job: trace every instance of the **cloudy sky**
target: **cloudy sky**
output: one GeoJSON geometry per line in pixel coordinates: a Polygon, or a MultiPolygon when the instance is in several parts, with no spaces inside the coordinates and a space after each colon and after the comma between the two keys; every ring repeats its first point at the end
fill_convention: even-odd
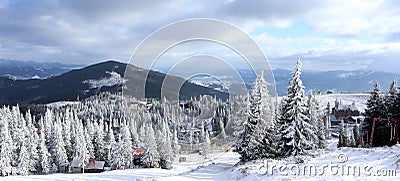
{"type": "Polygon", "coordinates": [[[297,57],[302,57],[305,69],[332,70],[345,69],[343,70],[368,69],[400,73],[400,1],[367,0],[363,1],[355,0],[335,0],[329,1],[309,0],[305,1],[289,0],[269,0],[265,1],[245,0],[226,0],[219,1],[211,0],[197,1],[183,0],[161,1],[84,0],[67,0],[63,1],[53,0],[24,1],[16,0],[0,0],[0,59],[30,60],[42,62],[49,61],[77,64],[89,64],[111,59],[127,62],[136,46],[151,33],[164,25],[189,18],[212,18],[228,22],[243,29],[254,38],[270,61],[273,68],[292,68],[297,57]]]}

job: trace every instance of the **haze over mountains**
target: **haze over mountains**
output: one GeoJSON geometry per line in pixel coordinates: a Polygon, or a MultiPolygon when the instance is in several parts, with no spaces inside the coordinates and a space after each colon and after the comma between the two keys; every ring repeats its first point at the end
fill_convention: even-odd
{"type": "Polygon", "coordinates": [[[44,63],[29,61],[24,61],[12,60],[0,59],[0,76],[4,77],[8,77],[13,80],[36,79],[44,79],[64,73],[68,72],[72,69],[76,69],[84,66],[82,65],[64,64],[56,62],[44,62],[44,63]]]}
{"type": "MultiPolygon", "coordinates": [[[[76,69],[80,65],[68,65],[57,63],[42,63],[15,61],[0,60],[0,104],[46,103],[64,100],[75,100],[78,98],[84,98],[103,91],[116,92],[120,92],[122,83],[125,81],[124,75],[126,64],[112,61],[105,62],[88,66],[80,69],[76,69]]],[[[371,91],[374,81],[379,81],[383,92],[387,89],[392,81],[400,78],[397,74],[383,72],[365,71],[328,71],[324,72],[312,71],[303,71],[302,79],[307,89],[306,92],[310,90],[323,92],[330,91],[338,92],[345,91],[371,91]]],[[[196,77],[196,80],[190,80],[183,85],[181,92],[181,99],[189,98],[201,94],[213,95],[223,98],[227,98],[226,88],[231,82],[226,82],[222,83],[205,77],[196,77]]],[[[146,88],[146,96],[151,97],[160,97],[160,89],[165,74],[151,70],[146,88]]],[[[274,73],[278,95],[284,95],[287,91],[287,84],[292,71],[288,70],[277,69],[273,71],[274,73]]],[[[255,79],[255,74],[249,70],[240,69],[239,72],[245,82],[247,87],[250,87],[255,79]]],[[[139,77],[144,76],[139,72],[135,72],[132,77],[139,77]]],[[[182,79],[178,77],[173,78],[177,80],[182,79]]]]}

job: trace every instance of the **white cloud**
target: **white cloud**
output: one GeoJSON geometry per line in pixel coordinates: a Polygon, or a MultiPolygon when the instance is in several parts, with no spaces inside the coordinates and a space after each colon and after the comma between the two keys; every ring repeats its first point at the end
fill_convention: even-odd
{"type": "Polygon", "coordinates": [[[158,28],[172,22],[189,18],[198,18],[203,17],[221,19],[238,26],[251,34],[258,34],[254,37],[260,44],[265,53],[270,59],[281,60],[301,56],[322,64],[329,62],[329,67],[333,66],[330,61],[337,61],[340,69],[340,61],[344,64],[348,61],[367,62],[362,64],[363,69],[366,65],[376,61],[395,63],[395,55],[399,54],[400,20],[399,1],[391,0],[363,0],[303,1],[283,0],[257,1],[253,0],[217,1],[184,1],[180,0],[166,1],[116,1],[96,0],[81,1],[77,0],[63,1],[16,1],[0,0],[0,38],[1,42],[0,53],[0,58],[45,61],[60,61],[66,63],[89,63],[111,58],[125,61],[129,59],[132,51],[145,37],[158,28]],[[272,27],[276,29],[294,29],[286,35],[278,35],[273,32],[260,32],[267,27],[272,27]],[[300,22],[311,28],[302,36],[297,36],[295,24],[300,22]]]}

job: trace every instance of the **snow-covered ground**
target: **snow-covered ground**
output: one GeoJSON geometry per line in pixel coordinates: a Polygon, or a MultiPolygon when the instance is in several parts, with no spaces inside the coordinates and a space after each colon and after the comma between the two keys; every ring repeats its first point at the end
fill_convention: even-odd
{"type": "MultiPolygon", "coordinates": [[[[204,159],[202,158],[195,162],[174,163],[173,168],[174,169],[168,170],[157,168],[142,168],[122,170],[109,171],[101,173],[68,174],[58,174],[40,175],[20,176],[0,177],[0,180],[52,180],[63,181],[72,180],[76,181],[81,180],[106,180],[110,181],[123,180],[226,180],[225,175],[228,174],[239,160],[239,154],[232,152],[226,152],[217,150],[212,154],[211,154],[209,159],[204,159]]],[[[198,154],[191,155],[196,158],[198,154]]]]}
{"type": "Polygon", "coordinates": [[[256,161],[235,167],[232,172],[227,175],[226,180],[288,180],[292,179],[297,180],[400,180],[400,167],[399,163],[400,155],[400,145],[398,144],[391,147],[365,148],[336,148],[337,143],[337,139],[332,139],[327,149],[321,150],[316,156],[302,157],[303,163],[296,164],[296,159],[272,160],[256,161]]]}
{"type": "Polygon", "coordinates": [[[321,150],[314,156],[302,157],[303,163],[297,164],[295,159],[275,160],[259,160],[241,165],[237,165],[240,156],[234,152],[216,152],[216,159],[200,160],[195,164],[192,163],[182,164],[175,163],[173,170],[166,170],[157,168],[149,169],[143,168],[111,171],[100,173],[70,174],[60,174],[23,176],[2,177],[0,180],[107,180],[111,181],[116,180],[171,180],[175,181],[180,180],[285,180],[289,179],[300,180],[341,180],[345,179],[356,180],[400,180],[400,168],[398,161],[400,158],[400,144],[389,147],[367,148],[336,148],[337,143],[337,139],[332,139],[327,149],[321,150]]]}
{"type": "Polygon", "coordinates": [[[83,81],[83,83],[88,83],[91,89],[97,88],[99,89],[103,87],[111,87],[116,85],[120,85],[126,82],[128,80],[123,78],[122,78],[120,74],[116,72],[111,72],[107,71],[106,73],[110,75],[110,77],[105,78],[98,80],[91,79],[83,81]]]}

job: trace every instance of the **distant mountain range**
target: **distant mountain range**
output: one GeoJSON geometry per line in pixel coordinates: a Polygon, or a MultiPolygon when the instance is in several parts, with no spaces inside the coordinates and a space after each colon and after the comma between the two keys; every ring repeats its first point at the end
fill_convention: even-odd
{"type": "MultiPolygon", "coordinates": [[[[360,92],[371,91],[373,88],[373,82],[378,81],[383,92],[388,89],[393,80],[400,80],[400,75],[391,73],[372,71],[364,71],[360,70],[354,71],[308,71],[306,70],[302,72],[301,78],[306,89],[306,94],[311,90],[324,93],[328,91],[335,92],[360,92]]],[[[292,75],[292,71],[280,69],[273,70],[276,86],[276,88],[278,95],[283,95],[287,94],[287,88],[289,80],[292,75]]],[[[190,80],[194,83],[212,88],[215,88],[219,90],[227,90],[220,87],[226,87],[227,84],[235,84],[235,82],[226,82],[229,78],[220,81],[216,81],[210,76],[205,75],[202,77],[197,76],[195,80],[190,80]],[[223,81],[225,85],[218,85],[223,81]]],[[[244,82],[249,89],[251,88],[256,77],[253,71],[245,69],[239,69],[238,72],[242,77],[244,82]]]]}
{"type": "MultiPolygon", "coordinates": [[[[373,88],[373,84],[377,81],[379,82],[382,92],[387,91],[392,81],[400,78],[400,75],[396,74],[383,72],[373,71],[366,71],[359,70],[355,71],[328,71],[324,72],[310,71],[303,71],[302,75],[301,77],[306,88],[306,94],[310,90],[324,92],[330,91],[337,92],[358,92],[371,91],[373,88]]],[[[275,77],[278,94],[282,95],[287,93],[287,88],[288,82],[291,76],[292,76],[292,72],[288,70],[283,70],[274,70],[274,75],[275,77]]]]}
{"type": "Polygon", "coordinates": [[[8,77],[14,80],[37,79],[44,79],[65,73],[71,70],[76,68],[83,67],[82,65],[77,65],[63,64],[56,62],[47,62],[43,63],[30,61],[26,61],[10,60],[0,59],[0,76],[4,77],[8,77]]]}
{"type": "MultiPolygon", "coordinates": [[[[58,101],[71,100],[77,100],[78,97],[82,99],[101,92],[106,91],[116,93],[121,92],[122,88],[121,83],[130,79],[145,77],[143,69],[137,68],[132,68],[130,73],[129,78],[125,79],[124,75],[127,64],[111,61],[109,61],[89,66],[81,69],[72,70],[63,74],[45,79],[37,79],[15,80],[5,77],[0,77],[0,104],[17,104],[46,103],[58,101]]],[[[228,94],[217,91],[213,89],[200,86],[186,81],[182,86],[180,93],[180,99],[187,99],[195,96],[204,95],[211,95],[224,99],[228,98],[228,94]]],[[[166,75],[158,72],[150,71],[147,81],[146,88],[146,96],[152,98],[160,98],[160,89],[165,76],[166,75]]],[[[176,81],[182,81],[184,79],[177,77],[170,77],[176,81]]],[[[140,89],[139,85],[138,87],[130,87],[134,89],[140,89]]]]}
{"type": "MultiPolygon", "coordinates": [[[[127,86],[136,90],[141,89],[128,83],[136,82],[128,79],[143,79],[145,75],[142,69],[138,68],[133,68],[129,78],[125,78],[124,75],[127,64],[111,61],[95,64],[84,68],[76,69],[77,65],[66,65],[58,63],[42,63],[0,60],[0,104],[12,104],[47,103],[57,101],[82,99],[87,97],[104,91],[115,92],[121,92],[123,82],[127,86]]],[[[393,80],[400,78],[400,75],[390,73],[369,71],[329,71],[325,72],[303,71],[302,79],[307,91],[312,90],[322,92],[332,91],[335,92],[350,91],[359,92],[372,90],[373,84],[376,80],[381,84],[382,91],[386,91],[393,80]]],[[[185,99],[205,94],[215,96],[224,99],[228,96],[227,90],[230,83],[223,80],[217,81],[209,76],[201,77],[197,76],[195,79],[186,81],[181,88],[180,98],[185,99]]],[[[166,74],[154,71],[150,71],[145,90],[147,97],[160,98],[160,89],[166,74]]],[[[288,70],[277,69],[273,71],[275,76],[277,91],[279,95],[284,95],[287,91],[287,85],[292,73],[288,70]]],[[[241,69],[237,71],[242,77],[247,87],[250,88],[255,78],[254,71],[241,69]]],[[[184,81],[181,77],[172,76],[175,82],[184,81]]],[[[173,89],[168,85],[166,85],[167,89],[173,89]]]]}

